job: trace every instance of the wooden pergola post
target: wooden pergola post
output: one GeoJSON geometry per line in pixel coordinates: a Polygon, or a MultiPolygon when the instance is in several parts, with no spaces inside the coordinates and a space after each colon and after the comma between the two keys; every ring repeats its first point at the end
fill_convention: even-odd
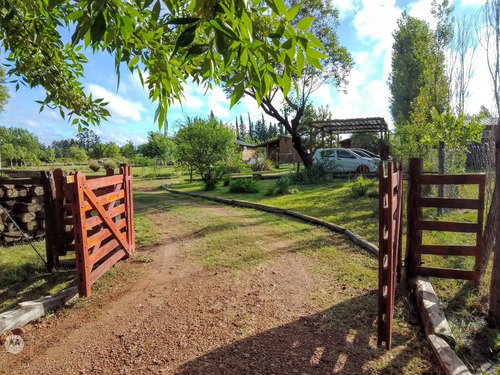
{"type": "MultiPolygon", "coordinates": [[[[493,261],[489,301],[489,310],[490,324],[495,327],[500,326],[500,231],[496,229],[495,234],[494,256],[493,261]]],[[[500,141],[496,140],[496,163],[495,188],[494,193],[496,196],[496,202],[500,202],[500,141]]],[[[500,222],[500,217],[497,207],[495,218],[495,228],[499,228],[500,222]]]]}

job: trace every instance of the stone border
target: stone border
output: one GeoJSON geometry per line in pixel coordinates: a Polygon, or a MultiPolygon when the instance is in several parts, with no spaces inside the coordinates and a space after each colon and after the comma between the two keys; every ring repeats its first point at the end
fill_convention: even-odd
{"type": "MultiPolygon", "coordinates": [[[[426,277],[418,277],[410,280],[410,285],[414,292],[427,339],[431,346],[440,364],[442,369],[446,375],[471,375],[468,369],[463,362],[456,354],[452,348],[455,346],[455,340],[435,292],[428,278],[426,277]]],[[[172,189],[162,184],[162,188],[170,192],[210,200],[216,202],[247,208],[251,208],[268,212],[286,215],[297,218],[303,221],[321,226],[346,236],[354,243],[369,252],[374,256],[378,256],[379,250],[377,246],[350,230],[336,224],[291,210],[253,202],[223,198],[172,189]]]]}

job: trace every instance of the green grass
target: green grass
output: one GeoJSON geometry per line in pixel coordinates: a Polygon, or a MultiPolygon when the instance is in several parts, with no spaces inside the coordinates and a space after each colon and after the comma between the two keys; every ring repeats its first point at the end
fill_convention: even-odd
{"type": "MultiPolygon", "coordinates": [[[[75,278],[75,273],[74,269],[62,269],[52,273],[48,273],[45,265],[35,252],[31,246],[27,244],[7,247],[0,247],[0,312],[7,310],[14,307],[20,302],[39,298],[48,293],[52,294],[64,289],[72,284],[75,278]]],[[[45,260],[45,243],[42,241],[33,243],[45,260]]]]}
{"type": "Polygon", "coordinates": [[[184,191],[197,192],[208,195],[218,196],[226,198],[246,200],[285,208],[293,210],[332,222],[350,229],[372,242],[378,243],[378,197],[372,193],[378,189],[378,183],[376,179],[372,179],[371,186],[366,196],[353,198],[351,186],[355,183],[353,179],[335,179],[320,185],[297,185],[298,190],[294,195],[267,196],[266,193],[277,180],[262,180],[258,182],[261,186],[260,193],[252,194],[238,194],[230,193],[228,187],[218,186],[216,190],[208,192],[204,191],[201,182],[171,184],[172,188],[184,191]]]}

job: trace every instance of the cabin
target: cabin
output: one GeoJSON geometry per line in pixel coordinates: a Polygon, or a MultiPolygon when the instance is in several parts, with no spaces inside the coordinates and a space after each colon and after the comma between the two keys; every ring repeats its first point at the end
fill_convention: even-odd
{"type": "Polygon", "coordinates": [[[265,148],[266,152],[266,158],[272,162],[279,163],[295,163],[302,162],[301,158],[296,151],[293,145],[292,137],[285,135],[280,135],[276,138],[257,145],[259,147],[265,148]]]}

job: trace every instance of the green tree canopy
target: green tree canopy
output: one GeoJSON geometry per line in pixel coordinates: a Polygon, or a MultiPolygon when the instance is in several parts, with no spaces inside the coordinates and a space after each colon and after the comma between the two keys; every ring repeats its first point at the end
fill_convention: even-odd
{"type": "Polygon", "coordinates": [[[131,159],[135,158],[137,155],[137,149],[130,139],[125,145],[120,148],[120,154],[124,157],[126,158],[131,159]]]}
{"type": "MultiPolygon", "coordinates": [[[[110,2],[95,0],[74,1],[70,0],[11,0],[0,2],[0,44],[8,53],[7,59],[9,63],[7,75],[17,77],[17,88],[22,83],[30,87],[44,87],[46,94],[40,105],[59,109],[61,116],[73,118],[73,123],[80,126],[98,123],[109,116],[103,101],[85,93],[79,80],[84,74],[84,65],[87,60],[81,49],[89,48],[94,52],[107,52],[113,54],[119,82],[120,67],[125,66],[136,72],[149,92],[150,99],[158,104],[155,118],[161,126],[165,123],[167,107],[175,100],[181,100],[183,87],[189,78],[197,83],[218,84],[236,70],[251,78],[246,84],[253,90],[258,103],[276,87],[281,87],[286,95],[290,89],[292,77],[300,75],[303,63],[306,58],[319,67],[318,57],[323,56],[316,50],[322,46],[319,40],[307,30],[310,19],[292,26],[291,21],[299,10],[301,4],[288,8],[283,0],[224,0],[220,1],[192,0],[187,1],[171,0],[114,0],[110,2]],[[66,28],[71,34],[71,40],[67,42],[60,32],[66,28]],[[281,69],[277,72],[271,62],[283,63],[281,69]]],[[[233,103],[242,97],[242,88],[233,94],[233,103]]]]}
{"type": "Polygon", "coordinates": [[[188,117],[174,138],[178,159],[192,166],[200,175],[204,183],[207,190],[215,189],[215,184],[221,177],[221,169],[218,167],[220,162],[228,159],[234,154],[235,144],[235,135],[232,129],[228,128],[214,117],[208,117],[206,120],[198,117],[192,118],[188,117]]]}
{"type": "Polygon", "coordinates": [[[148,133],[148,142],[144,144],[140,145],[138,150],[142,155],[150,158],[165,161],[173,157],[174,149],[174,145],[171,139],[161,132],[152,132],[152,131],[148,133]]]}
{"type": "Polygon", "coordinates": [[[85,149],[76,145],[77,144],[72,144],[74,145],[70,146],[68,151],[71,158],[79,163],[81,163],[87,161],[88,159],[85,149]]]}
{"type": "Polygon", "coordinates": [[[104,156],[107,158],[119,158],[120,156],[120,147],[114,142],[108,142],[106,145],[104,152],[104,156]]]}

